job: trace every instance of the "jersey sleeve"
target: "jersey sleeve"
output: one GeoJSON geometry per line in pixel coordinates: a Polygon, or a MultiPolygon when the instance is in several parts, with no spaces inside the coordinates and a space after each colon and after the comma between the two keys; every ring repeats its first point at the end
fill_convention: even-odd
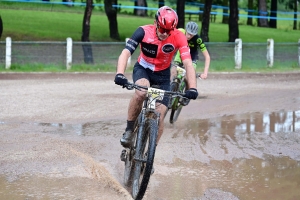
{"type": "Polygon", "coordinates": [[[126,43],[125,49],[128,49],[132,55],[134,52],[138,47],[139,43],[141,43],[145,35],[145,32],[143,28],[141,27],[139,27],[128,40],[126,43]]]}
{"type": "Polygon", "coordinates": [[[177,39],[179,47],[180,56],[182,61],[186,59],[191,59],[190,53],[190,49],[188,45],[187,40],[184,34],[182,33],[183,34],[178,34],[178,38],[177,39]]]}
{"type": "Polygon", "coordinates": [[[200,37],[198,39],[197,37],[196,43],[197,41],[197,45],[201,51],[202,52],[206,51],[207,49],[206,50],[206,45],[205,45],[200,37]]]}

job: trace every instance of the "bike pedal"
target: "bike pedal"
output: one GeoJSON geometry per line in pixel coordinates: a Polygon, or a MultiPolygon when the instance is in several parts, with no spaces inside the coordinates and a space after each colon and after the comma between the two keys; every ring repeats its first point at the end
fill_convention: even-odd
{"type": "Polygon", "coordinates": [[[127,151],[124,149],[123,149],[120,156],[121,161],[124,161],[125,163],[127,155],[127,151]]]}

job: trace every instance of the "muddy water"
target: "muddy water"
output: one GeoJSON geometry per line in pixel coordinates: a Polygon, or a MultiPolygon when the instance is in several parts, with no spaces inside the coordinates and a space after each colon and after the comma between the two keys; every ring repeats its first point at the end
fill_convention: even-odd
{"type": "Polygon", "coordinates": [[[182,142],[178,144],[169,144],[169,148],[165,148],[166,152],[164,155],[157,154],[155,166],[163,166],[164,171],[153,177],[157,182],[154,193],[148,194],[150,199],[159,199],[159,196],[171,196],[171,199],[265,199],[300,199],[300,111],[261,113],[249,113],[241,115],[224,116],[219,118],[183,121],[179,121],[173,126],[169,125],[166,129],[174,130],[171,138],[166,140],[178,139],[182,142]],[[165,162],[160,161],[165,157],[165,162]],[[171,153],[166,149],[172,149],[171,153]]]}
{"type": "MultiPolygon", "coordinates": [[[[173,125],[166,123],[165,132],[158,146],[154,164],[155,172],[150,181],[147,193],[144,199],[168,199],[172,200],[191,199],[300,199],[300,111],[282,111],[266,113],[248,113],[241,115],[223,116],[218,118],[194,120],[180,120],[173,125]]],[[[1,123],[0,180],[0,199],[128,199],[128,195],[122,185],[123,164],[119,159],[121,148],[118,143],[120,134],[124,127],[123,121],[115,120],[77,124],[47,123],[1,123]]]]}

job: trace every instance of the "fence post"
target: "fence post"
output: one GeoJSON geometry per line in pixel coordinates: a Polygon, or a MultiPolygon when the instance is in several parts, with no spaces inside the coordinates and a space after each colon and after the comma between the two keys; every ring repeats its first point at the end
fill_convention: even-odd
{"type": "Polygon", "coordinates": [[[238,38],[239,39],[235,39],[235,69],[241,69],[242,65],[242,40],[238,38]]]}
{"type": "MultiPolygon", "coordinates": [[[[127,67],[131,66],[131,55],[128,59],[127,63],[127,67]]],[[[127,42],[129,39],[130,38],[126,38],[125,41],[126,44],[127,42]]]]}
{"type": "Polygon", "coordinates": [[[72,38],[68,37],[67,39],[67,43],[66,56],[66,66],[67,70],[70,70],[72,65],[72,38]]]}
{"type": "Polygon", "coordinates": [[[5,56],[6,69],[10,69],[11,65],[11,51],[12,41],[10,37],[6,37],[6,58],[5,56]]]}
{"type": "Polygon", "coordinates": [[[298,41],[298,65],[300,68],[300,38],[298,41]]]}
{"type": "Polygon", "coordinates": [[[267,66],[269,67],[273,67],[274,59],[274,40],[272,39],[268,39],[267,42],[267,66]]]}

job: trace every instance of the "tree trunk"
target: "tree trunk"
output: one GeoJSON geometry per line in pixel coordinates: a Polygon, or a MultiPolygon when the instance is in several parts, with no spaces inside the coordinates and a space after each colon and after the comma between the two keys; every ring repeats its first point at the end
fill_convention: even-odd
{"type": "Polygon", "coordinates": [[[229,24],[229,42],[235,42],[235,39],[239,38],[239,34],[238,19],[239,19],[238,14],[238,0],[230,0],[230,7],[229,24]]]}
{"type": "Polygon", "coordinates": [[[261,27],[268,27],[267,12],[267,4],[266,0],[258,0],[258,14],[260,18],[258,18],[258,26],[261,27]]]}
{"type": "Polygon", "coordinates": [[[293,30],[297,30],[297,9],[298,3],[297,5],[297,0],[294,0],[294,17],[293,30]]]}
{"type": "Polygon", "coordinates": [[[158,0],[158,8],[159,8],[165,5],[165,1],[163,0],[158,0]]]}
{"type": "MultiPolygon", "coordinates": [[[[144,9],[134,8],[134,14],[138,16],[147,16],[147,9],[144,9]]],[[[146,0],[138,0],[136,1],[135,2],[135,6],[143,7],[147,7],[147,3],[146,0]]]]}
{"type": "Polygon", "coordinates": [[[177,3],[177,7],[178,23],[177,28],[184,28],[185,24],[185,0],[178,0],[177,3]]]}
{"type": "Polygon", "coordinates": [[[253,18],[252,18],[254,9],[253,2],[253,0],[248,0],[248,14],[247,25],[251,25],[252,27],[253,23],[253,18]]]}
{"type": "Polygon", "coordinates": [[[205,42],[209,42],[209,35],[208,37],[209,29],[210,17],[210,13],[212,5],[212,0],[205,0],[205,4],[204,9],[202,22],[201,33],[200,35],[204,43],[205,42]]]}
{"type": "Polygon", "coordinates": [[[117,5],[117,0],[106,0],[104,1],[105,5],[105,11],[109,22],[110,38],[117,40],[120,40],[120,37],[118,31],[117,14],[117,9],[112,7],[112,5],[117,5]]]}
{"type": "Polygon", "coordinates": [[[228,0],[223,0],[223,5],[222,3],[223,7],[223,16],[222,23],[224,24],[228,24],[229,16],[228,15],[229,11],[228,13],[228,7],[227,9],[228,5],[228,0]]]}
{"type": "MultiPolygon", "coordinates": [[[[89,42],[90,24],[90,19],[92,14],[92,10],[93,0],[87,0],[86,2],[86,6],[84,16],[82,28],[82,32],[81,41],[84,42],[89,42]]],[[[93,64],[93,59],[92,46],[89,44],[84,44],[82,45],[84,56],[84,62],[87,64],[93,64]]]]}
{"type": "Polygon", "coordinates": [[[3,30],[3,24],[1,16],[0,17],[0,38],[1,38],[3,30]]]}
{"type": "MultiPolygon", "coordinates": [[[[199,21],[202,21],[203,19],[203,13],[199,13],[199,21]]],[[[205,0],[200,0],[200,2],[202,5],[203,3],[205,7],[205,0]]],[[[199,11],[203,10],[202,11],[204,10],[204,6],[202,10],[200,5],[199,7],[199,11]]]]}
{"type": "Polygon", "coordinates": [[[271,28],[277,28],[277,0],[271,0],[271,10],[269,24],[271,28]]]}

